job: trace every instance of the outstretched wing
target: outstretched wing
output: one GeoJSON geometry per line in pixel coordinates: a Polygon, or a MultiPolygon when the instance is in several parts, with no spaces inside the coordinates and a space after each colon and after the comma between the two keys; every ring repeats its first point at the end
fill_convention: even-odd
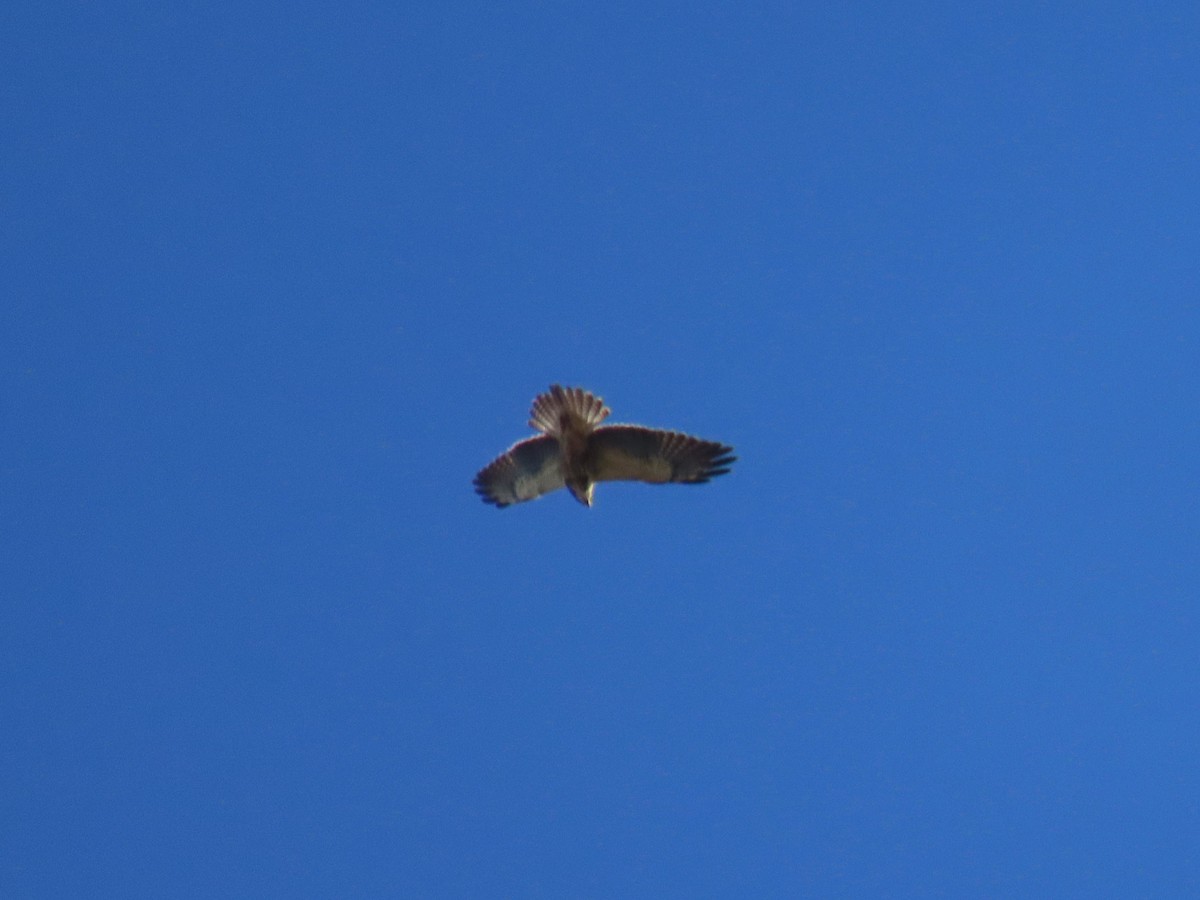
{"type": "Polygon", "coordinates": [[[632,480],[654,483],[682,482],[687,483],[702,483],[727,472],[734,459],[732,447],[675,432],[630,425],[613,425],[596,428],[588,444],[592,478],[597,481],[632,480]]]}
{"type": "Polygon", "coordinates": [[[485,502],[501,507],[533,499],[564,486],[564,478],[558,441],[552,437],[538,436],[517,443],[478,473],[474,480],[475,489],[485,502]]]}

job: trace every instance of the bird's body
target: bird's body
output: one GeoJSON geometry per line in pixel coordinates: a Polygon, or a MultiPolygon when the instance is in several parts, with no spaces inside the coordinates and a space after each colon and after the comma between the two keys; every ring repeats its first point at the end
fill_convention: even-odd
{"type": "Polygon", "coordinates": [[[632,480],[654,483],[702,483],[727,472],[734,459],[731,447],[679,433],[633,425],[601,425],[611,412],[599,398],[580,388],[565,388],[555,385],[534,400],[529,424],[542,434],[517,443],[476,475],[474,485],[484,501],[501,507],[530,500],[565,486],[584,505],[591,506],[597,481],[632,480]]]}

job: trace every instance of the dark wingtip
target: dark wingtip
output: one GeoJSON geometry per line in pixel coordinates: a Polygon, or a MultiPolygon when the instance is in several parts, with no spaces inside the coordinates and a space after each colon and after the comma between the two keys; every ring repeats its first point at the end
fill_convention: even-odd
{"type": "Polygon", "coordinates": [[[713,458],[709,460],[708,467],[704,473],[705,480],[728,473],[731,469],[733,463],[737,461],[737,457],[733,453],[732,447],[722,445],[715,450],[713,458]]]}
{"type": "Polygon", "coordinates": [[[491,492],[483,478],[483,474],[481,471],[475,478],[472,483],[475,491],[485,503],[501,508],[510,505],[497,499],[491,492]]]}

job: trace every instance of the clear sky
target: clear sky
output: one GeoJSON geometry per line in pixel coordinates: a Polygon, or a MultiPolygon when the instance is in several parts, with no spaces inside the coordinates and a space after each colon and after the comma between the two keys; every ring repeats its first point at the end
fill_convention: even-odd
{"type": "Polygon", "coordinates": [[[303,3],[46,4],[17,0],[0,10],[0,897],[1159,897],[1200,895],[1200,7],[1179,3],[303,3]],[[552,382],[589,387],[623,420],[679,429],[736,446],[734,472],[702,487],[602,485],[590,511],[564,493],[499,511],[471,490],[473,473],[527,431],[529,401],[552,382]]]}

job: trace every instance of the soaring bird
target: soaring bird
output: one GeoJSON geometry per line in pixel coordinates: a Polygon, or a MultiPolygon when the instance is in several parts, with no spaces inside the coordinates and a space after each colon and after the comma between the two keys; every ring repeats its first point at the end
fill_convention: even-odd
{"type": "Polygon", "coordinates": [[[477,474],[473,485],[485,502],[501,507],[534,499],[565,486],[579,502],[591,507],[595,483],[605,481],[640,481],[655,484],[674,482],[696,484],[728,472],[735,459],[732,447],[673,431],[653,429],[631,424],[600,425],[611,413],[600,398],[583,389],[552,385],[548,391],[536,397],[531,408],[529,425],[541,434],[518,442],[477,474]]]}

